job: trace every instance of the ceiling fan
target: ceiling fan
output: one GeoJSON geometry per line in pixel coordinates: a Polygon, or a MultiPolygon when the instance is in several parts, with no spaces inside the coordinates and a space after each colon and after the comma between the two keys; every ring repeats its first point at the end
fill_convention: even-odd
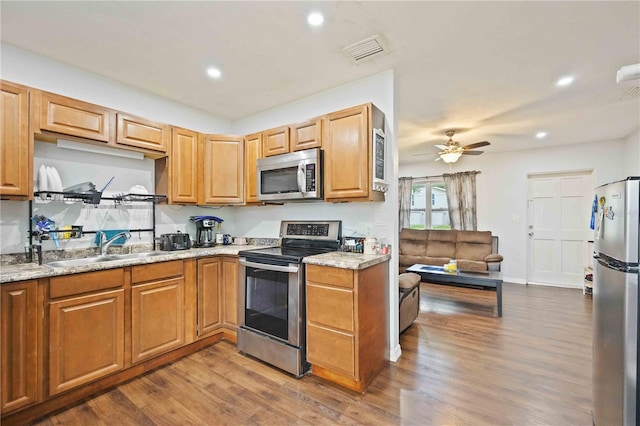
{"type": "Polygon", "coordinates": [[[461,147],[458,142],[453,140],[452,138],[455,133],[455,130],[449,130],[445,133],[450,139],[443,145],[434,145],[442,151],[438,152],[439,157],[435,159],[437,161],[441,159],[446,163],[454,163],[459,159],[461,155],[480,155],[485,151],[473,151],[477,148],[490,145],[489,141],[483,141],[470,144],[461,147]]]}

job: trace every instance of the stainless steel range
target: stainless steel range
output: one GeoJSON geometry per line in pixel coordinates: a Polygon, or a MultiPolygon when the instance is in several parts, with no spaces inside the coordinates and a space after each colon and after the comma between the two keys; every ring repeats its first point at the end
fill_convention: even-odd
{"type": "Polygon", "coordinates": [[[302,261],[304,257],[338,250],[341,239],[341,221],[282,221],[280,229],[281,246],[239,252],[239,292],[238,317],[240,321],[237,338],[237,345],[240,351],[266,362],[294,375],[299,378],[308,371],[309,365],[306,361],[305,302],[305,266],[302,261]]]}

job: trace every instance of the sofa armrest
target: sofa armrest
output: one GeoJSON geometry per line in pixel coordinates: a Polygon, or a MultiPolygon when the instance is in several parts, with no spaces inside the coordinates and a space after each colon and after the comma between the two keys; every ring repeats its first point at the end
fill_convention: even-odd
{"type": "Polygon", "coordinates": [[[485,263],[486,262],[500,262],[503,260],[503,256],[499,254],[495,253],[492,253],[488,255],[484,258],[485,263]]]}

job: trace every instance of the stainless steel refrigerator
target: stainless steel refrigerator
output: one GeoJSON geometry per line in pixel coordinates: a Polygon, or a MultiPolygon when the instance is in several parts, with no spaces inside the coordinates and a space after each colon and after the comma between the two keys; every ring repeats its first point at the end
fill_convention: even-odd
{"type": "Polygon", "coordinates": [[[640,177],[630,177],[620,181],[611,183],[596,188],[597,211],[595,216],[593,298],[593,423],[597,426],[624,425],[638,425],[640,421],[638,397],[638,290],[640,177]]]}

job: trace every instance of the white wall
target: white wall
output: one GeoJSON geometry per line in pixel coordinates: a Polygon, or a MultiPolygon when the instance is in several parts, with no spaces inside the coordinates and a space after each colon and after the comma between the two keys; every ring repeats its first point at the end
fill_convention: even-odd
{"type": "Polygon", "coordinates": [[[502,265],[502,271],[505,281],[525,284],[527,275],[527,174],[539,173],[593,170],[594,187],[599,185],[626,177],[626,170],[638,170],[639,164],[637,152],[633,153],[632,144],[622,140],[562,146],[551,149],[539,149],[491,154],[486,152],[481,156],[463,157],[449,169],[447,165],[432,161],[421,163],[405,164],[400,166],[399,176],[415,176],[436,175],[442,173],[475,170],[482,171],[477,177],[478,230],[489,230],[499,237],[500,252],[505,258],[502,265]],[[624,163],[624,157],[633,157],[628,167],[624,163]]]}
{"type": "MultiPolygon", "coordinates": [[[[348,203],[306,203],[302,204],[290,203],[280,206],[243,207],[234,210],[236,232],[251,236],[275,237],[278,233],[280,221],[284,219],[311,220],[342,220],[344,235],[364,235],[369,232],[378,239],[384,238],[392,244],[392,259],[390,263],[389,279],[390,283],[389,296],[390,302],[388,324],[391,330],[398,330],[398,293],[397,289],[398,259],[397,248],[398,244],[397,185],[397,160],[396,123],[394,111],[394,74],[391,70],[338,87],[246,118],[233,123],[232,134],[247,134],[295,122],[303,121],[316,116],[365,103],[372,102],[385,113],[385,130],[389,147],[388,158],[390,189],[384,202],[348,203]]],[[[391,360],[396,360],[400,354],[398,335],[397,331],[390,333],[389,347],[391,360]]]]}
{"type": "Polygon", "coordinates": [[[626,172],[625,175],[630,176],[640,176],[640,129],[626,138],[626,145],[624,149],[625,155],[624,157],[625,161],[625,168],[626,172]]]}

